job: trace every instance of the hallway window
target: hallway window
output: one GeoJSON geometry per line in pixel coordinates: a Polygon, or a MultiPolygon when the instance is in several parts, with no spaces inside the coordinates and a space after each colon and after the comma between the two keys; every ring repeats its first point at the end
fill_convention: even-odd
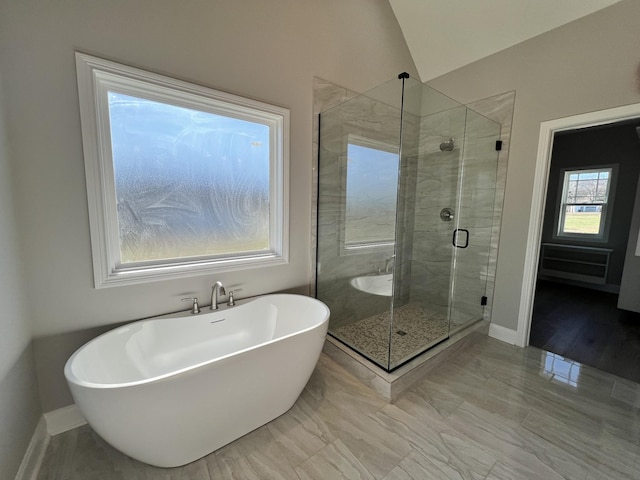
{"type": "Polygon", "coordinates": [[[78,78],[96,287],[285,263],[287,259],[287,164],[288,110],[79,54],[77,58],[78,78]]]}
{"type": "Polygon", "coordinates": [[[605,167],[607,168],[571,170],[564,170],[563,186],[558,223],[557,235],[561,237],[578,237],[594,239],[604,239],[607,225],[607,220],[611,213],[610,196],[614,173],[614,167],[605,167]]]}

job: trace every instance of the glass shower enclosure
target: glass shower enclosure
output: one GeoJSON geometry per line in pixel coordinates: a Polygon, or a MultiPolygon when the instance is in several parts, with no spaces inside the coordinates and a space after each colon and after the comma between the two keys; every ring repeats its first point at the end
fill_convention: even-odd
{"type": "Polygon", "coordinates": [[[403,73],[398,77],[321,113],[319,121],[318,214],[316,296],[331,308],[329,334],[387,371],[391,371],[483,317],[493,228],[497,161],[496,143],[499,139],[501,126],[403,73]]]}

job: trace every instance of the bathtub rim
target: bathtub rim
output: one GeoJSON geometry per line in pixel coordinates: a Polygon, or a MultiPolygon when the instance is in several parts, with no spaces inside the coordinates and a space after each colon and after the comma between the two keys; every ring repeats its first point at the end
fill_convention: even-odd
{"type": "Polygon", "coordinates": [[[205,312],[198,316],[224,311],[228,308],[240,308],[254,301],[270,297],[285,296],[301,297],[318,304],[324,311],[324,316],[322,320],[307,328],[295,331],[286,335],[220,356],[163,374],[130,382],[112,383],[99,383],[91,382],[81,379],[73,373],[72,366],[75,359],[85,348],[104,337],[120,329],[129,327],[137,323],[152,321],[156,319],[185,318],[190,318],[194,315],[188,310],[164,314],[133,321],[114,328],[81,345],[69,358],[65,363],[64,372],[65,379],[74,386],[91,389],[102,389],[107,390],[133,387],[165,380],[227,359],[277,342],[284,341],[289,338],[307,333],[324,326],[325,336],[331,311],[325,303],[313,297],[299,294],[274,293],[245,298],[237,301],[235,307],[224,306],[220,310],[205,312]]]}

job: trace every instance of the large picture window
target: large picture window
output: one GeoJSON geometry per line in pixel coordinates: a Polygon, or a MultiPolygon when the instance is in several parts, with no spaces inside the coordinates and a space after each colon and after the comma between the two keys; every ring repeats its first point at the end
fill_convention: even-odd
{"type": "Polygon", "coordinates": [[[557,235],[561,237],[579,237],[587,239],[604,239],[610,214],[610,194],[614,178],[614,170],[612,166],[594,169],[567,170],[563,171],[563,183],[561,201],[559,208],[557,235]]]}
{"type": "Polygon", "coordinates": [[[225,270],[283,263],[287,262],[287,150],[288,110],[150,73],[77,53],[78,82],[89,199],[95,282],[98,287],[225,270]]]}

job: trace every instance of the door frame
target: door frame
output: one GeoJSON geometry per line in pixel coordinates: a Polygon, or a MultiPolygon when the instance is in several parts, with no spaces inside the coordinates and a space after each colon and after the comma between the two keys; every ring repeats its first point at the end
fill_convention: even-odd
{"type": "Polygon", "coordinates": [[[540,124],[540,130],[535,170],[523,277],[516,335],[516,345],[523,347],[528,345],[532,318],[539,257],[539,249],[542,236],[542,226],[546,200],[549,173],[554,137],[556,132],[609,124],[632,119],[640,117],[640,103],[628,105],[592,112],[546,121],[540,124]]]}

